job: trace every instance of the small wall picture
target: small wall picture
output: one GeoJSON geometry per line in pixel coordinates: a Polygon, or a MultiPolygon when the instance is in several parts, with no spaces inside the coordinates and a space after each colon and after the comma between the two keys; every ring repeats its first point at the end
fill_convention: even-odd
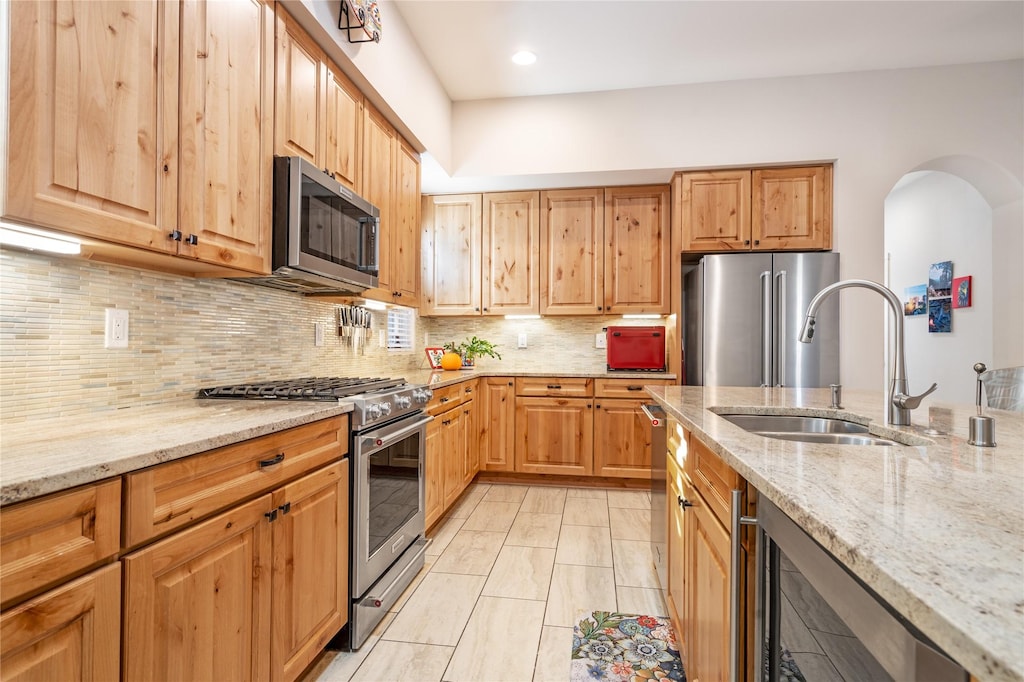
{"type": "Polygon", "coordinates": [[[970,308],[972,304],[972,276],[966,276],[953,279],[952,290],[953,294],[952,299],[952,308],[970,308]]]}
{"type": "Polygon", "coordinates": [[[926,315],[927,311],[927,286],[924,284],[904,288],[904,314],[907,316],[926,315]]]}
{"type": "Polygon", "coordinates": [[[440,347],[428,347],[424,349],[432,369],[441,369],[441,358],[444,354],[444,349],[440,347]]]}
{"type": "Polygon", "coordinates": [[[951,333],[951,298],[934,299],[929,298],[928,305],[929,333],[951,333]]]}
{"type": "Polygon", "coordinates": [[[934,263],[929,267],[928,296],[929,300],[937,298],[947,298],[951,296],[951,292],[953,276],[953,265],[952,261],[945,261],[934,263]]]}

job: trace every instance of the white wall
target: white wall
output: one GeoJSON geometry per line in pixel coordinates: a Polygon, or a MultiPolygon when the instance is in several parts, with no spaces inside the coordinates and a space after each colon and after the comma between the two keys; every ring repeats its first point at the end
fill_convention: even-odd
{"type": "Polygon", "coordinates": [[[919,393],[936,381],[940,388],[928,399],[970,404],[974,400],[975,374],[972,368],[977,361],[993,367],[993,329],[994,301],[1003,298],[993,281],[992,209],[978,190],[962,178],[942,172],[921,171],[913,174],[885,200],[885,247],[890,256],[890,287],[902,298],[905,287],[927,283],[929,264],[951,259],[955,277],[972,275],[973,296],[972,307],[952,310],[951,333],[929,333],[927,315],[905,317],[905,336],[908,372],[912,392],[919,393]]]}

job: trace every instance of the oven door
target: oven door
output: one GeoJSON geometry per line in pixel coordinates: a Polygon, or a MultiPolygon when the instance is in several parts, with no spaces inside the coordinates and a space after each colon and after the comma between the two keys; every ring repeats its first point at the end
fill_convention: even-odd
{"type": "Polygon", "coordinates": [[[414,541],[425,532],[424,479],[426,425],[433,417],[419,414],[354,435],[353,452],[354,463],[352,536],[353,540],[352,573],[353,599],[364,595],[377,580],[414,541]]]}

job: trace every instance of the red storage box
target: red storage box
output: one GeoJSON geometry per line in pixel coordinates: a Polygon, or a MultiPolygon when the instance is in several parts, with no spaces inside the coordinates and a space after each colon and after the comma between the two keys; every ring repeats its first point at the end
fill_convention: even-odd
{"type": "Polygon", "coordinates": [[[665,328],[661,326],[611,326],[606,328],[607,370],[652,371],[666,371],[665,339],[665,328]]]}

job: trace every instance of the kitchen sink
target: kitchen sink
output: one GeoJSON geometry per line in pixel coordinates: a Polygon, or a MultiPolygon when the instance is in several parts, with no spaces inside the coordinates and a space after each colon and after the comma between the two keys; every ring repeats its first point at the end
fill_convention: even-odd
{"type": "Polygon", "coordinates": [[[897,446],[902,444],[895,441],[871,435],[866,425],[835,418],[788,415],[721,414],[721,417],[747,431],[761,436],[784,440],[814,443],[846,445],[866,445],[897,446]]]}

